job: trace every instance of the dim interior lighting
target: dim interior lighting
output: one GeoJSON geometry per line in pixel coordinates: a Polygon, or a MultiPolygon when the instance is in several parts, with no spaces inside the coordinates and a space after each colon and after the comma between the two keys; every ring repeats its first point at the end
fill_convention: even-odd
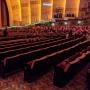
{"type": "Polygon", "coordinates": [[[69,22],[64,22],[65,25],[69,24],[67,23],[69,22]]]}

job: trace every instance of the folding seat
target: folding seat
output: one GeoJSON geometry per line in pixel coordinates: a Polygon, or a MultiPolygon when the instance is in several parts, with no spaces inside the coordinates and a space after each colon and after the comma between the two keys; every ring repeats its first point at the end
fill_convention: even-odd
{"type": "MultiPolygon", "coordinates": [[[[2,61],[3,62],[3,65],[0,65],[4,67],[5,71],[9,72],[11,70],[11,71],[13,71],[12,69],[15,69],[16,68],[16,69],[22,66],[25,62],[32,60],[32,59],[36,58],[36,55],[38,57],[38,53],[35,54],[35,53],[32,53],[30,54],[30,53],[25,53],[20,55],[19,54],[15,56],[9,57],[6,58],[2,61]],[[11,69],[12,66],[12,69],[11,69]],[[10,70],[9,69],[10,69],[10,70]]],[[[39,55],[40,56],[40,55],[39,55]]],[[[2,68],[3,69],[3,68],[2,68]]]]}
{"type": "MultiPolygon", "coordinates": [[[[66,53],[64,53],[64,50],[61,52],[61,54],[57,54],[56,52],[55,54],[51,54],[50,56],[47,55],[49,58],[43,59],[43,57],[41,59],[43,59],[43,60],[40,60],[40,62],[39,62],[39,59],[37,60],[37,63],[35,63],[34,65],[38,65],[38,67],[39,69],[44,69],[39,67],[44,67],[44,65],[46,65],[45,69],[48,67],[50,68],[51,66],[54,65],[55,63],[57,63],[57,60],[56,59],[60,58],[62,60],[62,58],[65,58],[66,53]],[[63,57],[63,54],[64,54],[64,57],[63,57]],[[54,56],[55,55],[55,56],[54,56]],[[40,65],[41,65],[41,66],[40,65]]],[[[59,61],[60,62],[60,60],[59,61]]],[[[38,71],[36,70],[36,71],[38,71]]],[[[60,52],[60,51],[59,51],[60,52]]],[[[68,53],[68,52],[67,53],[68,53]]],[[[34,62],[34,61],[33,62],[34,62]]],[[[37,68],[36,69],[37,69],[37,68]]]]}

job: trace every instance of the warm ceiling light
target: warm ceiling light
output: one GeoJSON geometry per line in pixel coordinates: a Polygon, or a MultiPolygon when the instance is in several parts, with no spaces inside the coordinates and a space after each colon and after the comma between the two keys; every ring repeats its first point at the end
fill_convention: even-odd
{"type": "Polygon", "coordinates": [[[65,25],[69,24],[67,23],[69,22],[64,22],[65,25]]]}
{"type": "Polygon", "coordinates": [[[79,20],[77,23],[80,24],[83,22],[79,20]]]}

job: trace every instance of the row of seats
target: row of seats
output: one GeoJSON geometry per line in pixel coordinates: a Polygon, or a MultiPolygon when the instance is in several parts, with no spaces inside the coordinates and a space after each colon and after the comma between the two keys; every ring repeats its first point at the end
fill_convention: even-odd
{"type": "MultiPolygon", "coordinates": [[[[45,38],[46,37],[47,38],[54,37],[54,38],[59,36],[62,34],[58,32],[58,33],[53,32],[52,28],[53,30],[53,27],[47,26],[46,25],[40,26],[39,25],[37,26],[33,25],[35,26],[20,27],[12,28],[6,28],[2,30],[3,36],[11,37],[16,38],[20,37],[25,38],[25,37],[36,38],[34,37],[38,38],[38,36],[41,40],[41,38],[45,38]],[[3,34],[8,34],[6,35],[3,34]]],[[[3,40],[5,40],[4,38],[3,40]]]]}
{"type": "MultiPolygon", "coordinates": [[[[45,64],[44,62],[46,62],[42,60],[42,62],[40,59],[40,63],[42,63],[43,62],[45,64]]],[[[41,56],[41,59],[44,59],[44,57],[42,58],[41,56]]],[[[38,60],[39,59],[35,60],[38,61],[38,60]]],[[[33,60],[32,62],[34,62],[33,60]]],[[[52,55],[53,55],[53,54],[52,53],[52,55]]],[[[47,56],[48,58],[48,55],[47,56]]],[[[63,57],[63,56],[62,55],[62,57],[63,57]]],[[[48,62],[47,61],[47,63],[48,63],[48,62]]],[[[47,66],[46,65],[46,67],[47,67],[47,66]]],[[[44,66],[44,68],[45,68],[45,67],[44,66]]],[[[31,76],[31,78],[32,78],[32,77],[31,76]]]]}
{"type": "MultiPolygon", "coordinates": [[[[27,41],[31,42],[42,41],[48,39],[53,39],[52,35],[51,37],[47,37],[41,36],[43,37],[34,36],[36,37],[6,37],[0,38],[0,45],[6,44],[15,43],[20,41],[21,42],[25,41],[26,42],[27,41]]],[[[62,37],[61,33],[59,36],[60,37],[62,37]]],[[[58,36],[57,36],[53,38],[58,38],[58,36]]],[[[65,37],[64,36],[64,38],[65,38],[65,37]]]]}
{"type": "MultiPolygon", "coordinates": [[[[51,31],[58,32],[58,33],[56,33],[57,36],[58,34],[59,33],[60,35],[59,31],[63,30],[61,29],[65,30],[69,30],[72,29],[70,30],[76,29],[74,30],[80,29],[85,30],[89,30],[90,26],[90,25],[65,25],[67,26],[63,25],[56,25],[52,27],[53,26],[47,26],[43,24],[42,25],[38,25],[34,26],[36,25],[32,26],[28,26],[20,27],[16,27],[12,28],[14,27],[10,28],[7,28],[8,34],[8,36],[12,37],[15,36],[27,36],[25,35],[32,36],[38,35],[43,36],[41,35],[45,36],[43,35],[48,36],[50,35],[47,35],[53,33],[53,35],[56,35],[51,31]]],[[[3,35],[3,30],[0,30],[0,34],[3,35]]]]}
{"type": "Polygon", "coordinates": [[[43,74],[44,73],[53,66],[54,66],[62,61],[67,58],[69,58],[69,57],[77,52],[79,52],[86,48],[88,47],[86,46],[90,46],[90,39],[89,41],[85,41],[81,43],[75,45],[71,47],[67,48],[63,50],[60,50],[51,54],[49,54],[35,60],[31,61],[25,65],[24,72],[24,80],[30,82],[31,82],[37,79],[37,77],[43,74]]]}
{"type": "Polygon", "coordinates": [[[5,45],[9,44],[22,42],[26,41],[26,39],[16,39],[18,40],[14,40],[2,41],[0,39],[0,47],[1,45],[5,45]]]}
{"type": "MultiPolygon", "coordinates": [[[[26,37],[0,37],[0,41],[3,42],[9,41],[12,40],[24,39],[26,37]]],[[[2,32],[3,32],[3,31],[2,30],[2,32]]],[[[3,35],[2,34],[2,36],[3,36],[3,35]]]]}
{"type": "MultiPolygon", "coordinates": [[[[21,39],[23,38],[19,39],[16,39],[4,41],[5,40],[1,41],[0,39],[0,47],[2,45],[9,44],[18,43],[28,41],[30,41],[31,38],[27,38],[21,39]]],[[[52,37],[51,39],[53,39],[52,37]]],[[[57,38],[57,37],[56,36],[56,38],[57,38]]],[[[62,37],[61,36],[61,38],[62,38],[62,37]]],[[[55,38],[54,37],[54,39],[55,39],[55,38]]],[[[48,39],[47,38],[47,40],[48,40],[48,39]]]]}
{"type": "Polygon", "coordinates": [[[23,66],[23,64],[29,61],[39,58],[52,53],[63,49],[74,45],[85,40],[85,37],[82,36],[81,38],[78,38],[74,40],[70,40],[73,38],[68,39],[55,42],[55,41],[51,43],[48,43],[44,44],[46,43],[39,45],[41,46],[38,45],[30,47],[27,49],[27,47],[25,48],[24,46],[24,48],[20,50],[20,49],[15,50],[17,51],[12,50],[8,52],[2,53],[1,66],[2,67],[1,70],[2,71],[6,74],[10,73],[11,72],[16,71],[18,68],[23,66]],[[3,70],[4,67],[4,72],[3,70]],[[57,46],[56,44],[57,42],[57,46]]]}
{"type": "Polygon", "coordinates": [[[83,33],[83,34],[88,32],[90,27],[89,25],[58,25],[50,26],[43,24],[39,25],[35,25],[29,26],[17,27],[5,28],[1,30],[0,29],[0,34],[3,34],[1,35],[5,37],[1,39],[0,40],[0,41],[3,40],[7,41],[5,40],[15,39],[24,38],[22,39],[27,38],[32,38],[29,40],[34,41],[41,40],[51,38],[51,37],[54,38],[60,36],[64,36],[65,37],[67,33],[71,35],[78,34],[78,35],[83,33]]]}
{"type": "Polygon", "coordinates": [[[80,70],[83,69],[84,66],[89,62],[90,56],[90,45],[88,48],[76,53],[63,61],[56,65],[54,69],[54,76],[53,80],[54,84],[55,85],[59,87],[62,87],[69,83],[74,77],[77,73],[79,73],[80,70]]]}
{"type": "Polygon", "coordinates": [[[80,26],[75,27],[67,26],[63,26],[63,27],[58,25],[56,26],[48,26],[42,25],[40,26],[33,26],[24,28],[24,27],[19,29],[17,28],[13,30],[7,30],[7,34],[5,38],[0,39],[0,73],[1,77],[5,77],[4,78],[11,75],[15,73],[19,70],[23,69],[24,71],[24,80],[31,83],[32,82],[37,79],[41,76],[46,73],[53,68],[54,70],[53,81],[54,85],[59,86],[65,85],[66,84],[72,79],[71,77],[76,75],[76,73],[75,72],[80,72],[76,69],[80,67],[81,70],[82,66],[86,65],[88,60],[86,60],[90,58],[90,48],[87,46],[90,46],[90,40],[86,40],[86,34],[88,33],[88,30],[89,28],[82,29],[83,26],[79,27],[80,26]],[[9,35],[10,37],[10,38],[8,37],[9,35]],[[84,54],[82,54],[83,51],[84,54]],[[85,35],[85,36],[81,36],[84,35],[85,35]],[[21,38],[22,36],[22,40],[21,38]],[[64,66],[63,64],[64,62],[64,66]],[[68,66],[69,64],[69,68],[68,66]],[[84,55],[84,58],[83,56],[84,55]],[[75,71],[74,70],[75,68],[75,71]],[[61,75],[63,76],[60,76],[61,75]]]}
{"type": "Polygon", "coordinates": [[[11,49],[7,51],[1,52],[0,53],[1,58],[0,56],[0,62],[4,62],[4,60],[6,57],[17,56],[19,53],[19,55],[22,54],[33,51],[36,51],[36,49],[39,49],[51,46],[57,44],[62,44],[64,42],[71,40],[73,38],[68,38],[70,39],[66,39],[56,40],[51,42],[47,41],[41,44],[36,45],[38,44],[36,44],[32,46],[32,43],[31,46],[29,44],[28,47],[18,48],[20,49],[15,49],[11,50],[11,49]],[[48,42],[48,43],[47,44],[47,42],[48,42]]]}
{"type": "MultiPolygon", "coordinates": [[[[55,67],[54,72],[54,85],[59,86],[62,85],[62,82],[60,82],[57,80],[63,79],[64,84],[66,84],[67,81],[68,83],[68,74],[65,72],[60,75],[65,74],[63,76],[63,78],[58,74],[62,72],[61,69],[63,67],[60,67],[58,66],[62,64],[60,63],[67,61],[65,60],[69,59],[69,62],[74,62],[77,60],[71,61],[75,58],[73,57],[77,57],[78,58],[80,54],[75,54],[82,52],[84,50],[86,57],[84,57],[82,61],[79,62],[81,63],[76,65],[76,63],[71,65],[70,68],[71,73],[74,69],[80,65],[85,65],[85,62],[87,58],[90,58],[89,56],[90,54],[89,52],[85,52],[88,50],[86,49],[89,45],[90,47],[90,41],[85,39],[87,38],[84,36],[76,38],[74,37],[73,37],[65,39],[62,39],[62,37],[57,38],[53,39],[47,39],[44,41],[42,41],[31,43],[29,37],[28,39],[16,40],[10,40],[10,42],[6,41],[2,41],[0,44],[0,74],[2,77],[6,77],[17,72],[19,69],[23,69],[24,71],[24,80],[30,82],[32,82],[37,79],[43,74],[44,74],[49,70],[54,67],[55,67]],[[60,72],[56,69],[59,68],[60,72]],[[66,78],[65,76],[66,74],[66,78]],[[58,77],[60,76],[60,78],[58,77]],[[73,56],[74,55],[76,56],[73,56]],[[58,84],[59,82],[59,85],[58,84]]],[[[66,68],[62,71],[67,70],[67,68],[66,68]]],[[[69,72],[71,75],[71,76],[73,75],[69,72]]],[[[81,68],[83,67],[81,66],[80,66],[81,68]]],[[[72,74],[75,75],[75,74],[76,73],[72,74]]],[[[69,79],[70,81],[70,78],[69,79]]]]}
{"type": "Polygon", "coordinates": [[[32,45],[30,44],[34,45],[41,44],[41,43],[50,42],[56,40],[60,40],[62,38],[57,38],[55,39],[50,39],[42,41],[35,42],[33,43],[29,42],[29,40],[18,42],[18,41],[15,43],[6,44],[0,45],[0,51],[6,48],[16,47],[21,46],[28,45],[28,44],[32,45]]]}
{"type": "Polygon", "coordinates": [[[33,45],[31,44],[27,44],[26,47],[25,46],[22,46],[21,48],[18,48],[16,49],[16,47],[13,49],[12,48],[9,48],[9,50],[8,51],[4,49],[6,51],[0,52],[0,56],[2,57],[0,58],[1,60],[4,59],[5,57],[7,57],[7,56],[12,56],[13,55],[13,56],[17,54],[20,54],[20,53],[25,53],[30,51],[33,51],[37,49],[45,48],[45,47],[48,47],[56,44],[61,44],[68,41],[73,39],[72,38],[69,38],[69,39],[61,39],[61,40],[55,40],[55,41],[49,42],[49,41],[44,42],[42,44],[40,42],[37,44],[34,43],[33,45]],[[35,45],[34,44],[35,44],[35,45]]]}

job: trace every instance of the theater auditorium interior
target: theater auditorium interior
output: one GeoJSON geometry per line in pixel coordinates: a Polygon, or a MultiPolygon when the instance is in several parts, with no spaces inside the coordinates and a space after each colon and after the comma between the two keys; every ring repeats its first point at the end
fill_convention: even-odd
{"type": "Polygon", "coordinates": [[[90,0],[0,0],[0,90],[90,90],[90,0]]]}

